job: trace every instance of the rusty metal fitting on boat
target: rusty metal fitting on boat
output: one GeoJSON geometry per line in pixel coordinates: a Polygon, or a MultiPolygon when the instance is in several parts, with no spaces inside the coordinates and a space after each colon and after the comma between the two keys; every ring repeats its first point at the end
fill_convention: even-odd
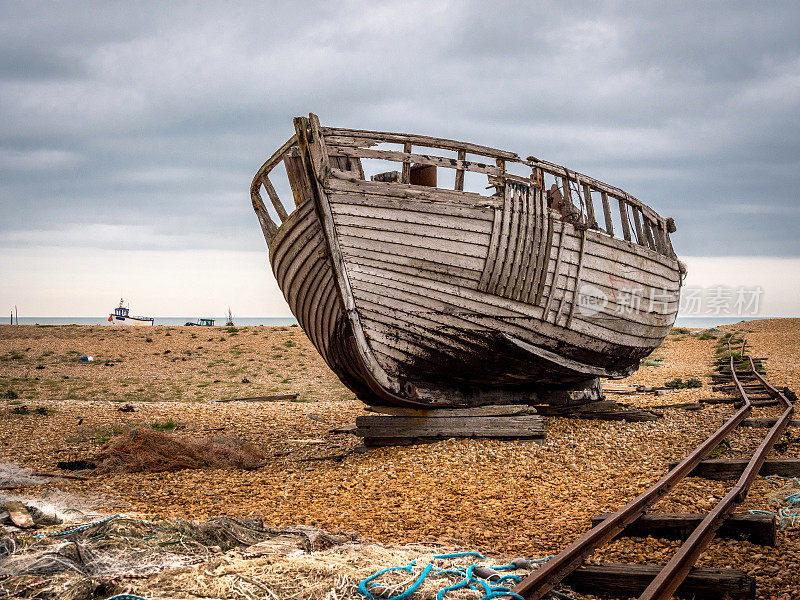
{"type": "Polygon", "coordinates": [[[412,382],[406,381],[403,385],[403,392],[405,396],[411,399],[415,399],[418,398],[418,392],[416,387],[412,382]]]}

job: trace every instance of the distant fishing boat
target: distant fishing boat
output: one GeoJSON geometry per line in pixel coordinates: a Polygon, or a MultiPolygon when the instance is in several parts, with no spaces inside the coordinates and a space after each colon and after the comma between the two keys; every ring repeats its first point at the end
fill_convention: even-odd
{"type": "Polygon", "coordinates": [[[109,314],[108,322],[112,324],[131,325],[154,325],[154,318],[152,317],[130,315],[129,307],[125,305],[124,299],[121,298],[119,306],[115,308],[113,312],[109,314]]]}
{"type": "Polygon", "coordinates": [[[269,248],[269,257],[277,282],[297,320],[330,368],[366,403],[426,407],[514,403],[577,405],[601,398],[599,378],[623,378],[635,370],[642,359],[660,345],[675,321],[685,267],[677,259],[669,237],[675,224],[623,190],[567,168],[546,161],[480,145],[419,135],[322,127],[314,114],[295,120],[295,134],[259,169],[251,186],[251,198],[269,248]],[[294,198],[295,209],[286,210],[269,178],[271,169],[283,162],[294,198]],[[365,177],[363,161],[394,162],[398,170],[365,177]],[[262,187],[283,224],[276,225],[262,200],[262,187]],[[436,182],[438,170],[456,172],[447,187],[436,182]],[[480,180],[465,189],[465,176],[480,180]]]}

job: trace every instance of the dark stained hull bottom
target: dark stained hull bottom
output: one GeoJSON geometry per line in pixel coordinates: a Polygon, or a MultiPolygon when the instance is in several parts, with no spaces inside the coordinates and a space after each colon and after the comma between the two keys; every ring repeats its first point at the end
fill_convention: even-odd
{"type": "MultiPolygon", "coordinates": [[[[398,376],[403,380],[413,383],[416,390],[417,401],[438,406],[474,406],[504,404],[547,404],[566,407],[601,400],[602,392],[598,378],[566,369],[541,358],[522,355],[519,348],[502,336],[486,336],[473,355],[455,357],[444,353],[417,358],[414,362],[403,364],[398,376]]],[[[390,404],[370,388],[367,375],[362,371],[356,352],[354,339],[345,320],[341,319],[337,325],[330,348],[331,354],[329,364],[340,379],[359,399],[367,404],[377,406],[390,404]]]]}

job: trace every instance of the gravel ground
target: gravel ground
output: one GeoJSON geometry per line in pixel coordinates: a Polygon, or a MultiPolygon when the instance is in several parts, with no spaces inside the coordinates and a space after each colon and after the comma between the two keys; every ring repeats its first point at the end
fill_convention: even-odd
{"type": "MultiPolygon", "coordinates": [[[[1,327],[0,332],[0,394],[11,388],[21,397],[0,401],[0,459],[43,471],[54,471],[56,460],[90,457],[100,441],[126,427],[174,420],[183,434],[233,436],[256,443],[271,459],[266,467],[253,471],[195,470],[164,474],[112,474],[58,484],[64,491],[105,498],[109,505],[128,502],[131,511],[152,515],[204,518],[221,514],[262,516],[270,524],[302,523],[390,544],[438,543],[532,557],[556,553],[587,528],[592,515],[618,508],[662,476],[669,461],[680,459],[733,413],[732,405],[710,405],[696,412],[667,408],[659,421],[632,423],[550,418],[545,443],[454,440],[412,447],[376,449],[364,454],[350,452],[358,442],[352,435],[330,433],[331,428],[352,422],[364,409],[327,370],[299,329],[293,328],[241,328],[233,335],[225,329],[157,327],[146,331],[90,327],[1,327]],[[237,403],[207,404],[203,400],[299,391],[304,402],[237,403]],[[13,414],[18,403],[55,409],[51,415],[13,414]],[[82,364],[74,358],[87,353],[102,359],[82,364]],[[119,413],[120,401],[130,402],[137,412],[119,413]],[[122,359],[108,368],[105,360],[122,359]]],[[[724,540],[714,541],[699,564],[748,569],[757,577],[759,598],[800,598],[800,534],[792,528],[780,532],[775,549],[724,540]]],[[[702,379],[703,387],[663,395],[610,396],[628,405],[656,407],[720,395],[709,390],[715,342],[677,333],[654,353],[661,366],[643,367],[624,382],[657,386],[675,377],[702,379]]],[[[744,323],[754,355],[769,357],[766,370],[770,381],[798,389],[798,320],[774,320],[744,323]]],[[[657,506],[658,511],[708,511],[728,489],[728,484],[691,478],[657,506]]],[[[597,553],[594,559],[635,562],[666,561],[676,544],[651,539],[618,541],[597,553]]],[[[759,478],[741,510],[775,508],[769,497],[778,486],[759,478]]],[[[725,457],[743,454],[755,445],[764,431],[742,430],[732,435],[725,457]]],[[[775,416],[775,408],[758,408],[752,416],[775,416]]],[[[791,444],[786,455],[798,456],[797,444],[791,444]]]]}

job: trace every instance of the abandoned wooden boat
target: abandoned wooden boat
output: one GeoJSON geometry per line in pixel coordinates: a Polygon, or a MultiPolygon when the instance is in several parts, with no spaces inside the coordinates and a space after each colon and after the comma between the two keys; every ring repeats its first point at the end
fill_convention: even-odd
{"type": "Polygon", "coordinates": [[[669,241],[675,224],[618,188],[549,162],[479,145],[419,135],[322,127],[314,114],[294,119],[295,134],[274,153],[257,172],[251,186],[251,199],[267,242],[273,273],[295,317],[327,364],[360,399],[368,404],[432,407],[512,403],[575,404],[599,399],[598,377],[620,378],[629,375],[669,332],[677,313],[683,269],[669,241]],[[296,207],[287,211],[268,175],[283,161],[296,207]],[[393,162],[398,170],[365,176],[365,167],[393,162]],[[438,173],[451,172],[449,190],[437,184],[438,173]],[[270,199],[273,213],[263,204],[262,188],[270,199]]]}

